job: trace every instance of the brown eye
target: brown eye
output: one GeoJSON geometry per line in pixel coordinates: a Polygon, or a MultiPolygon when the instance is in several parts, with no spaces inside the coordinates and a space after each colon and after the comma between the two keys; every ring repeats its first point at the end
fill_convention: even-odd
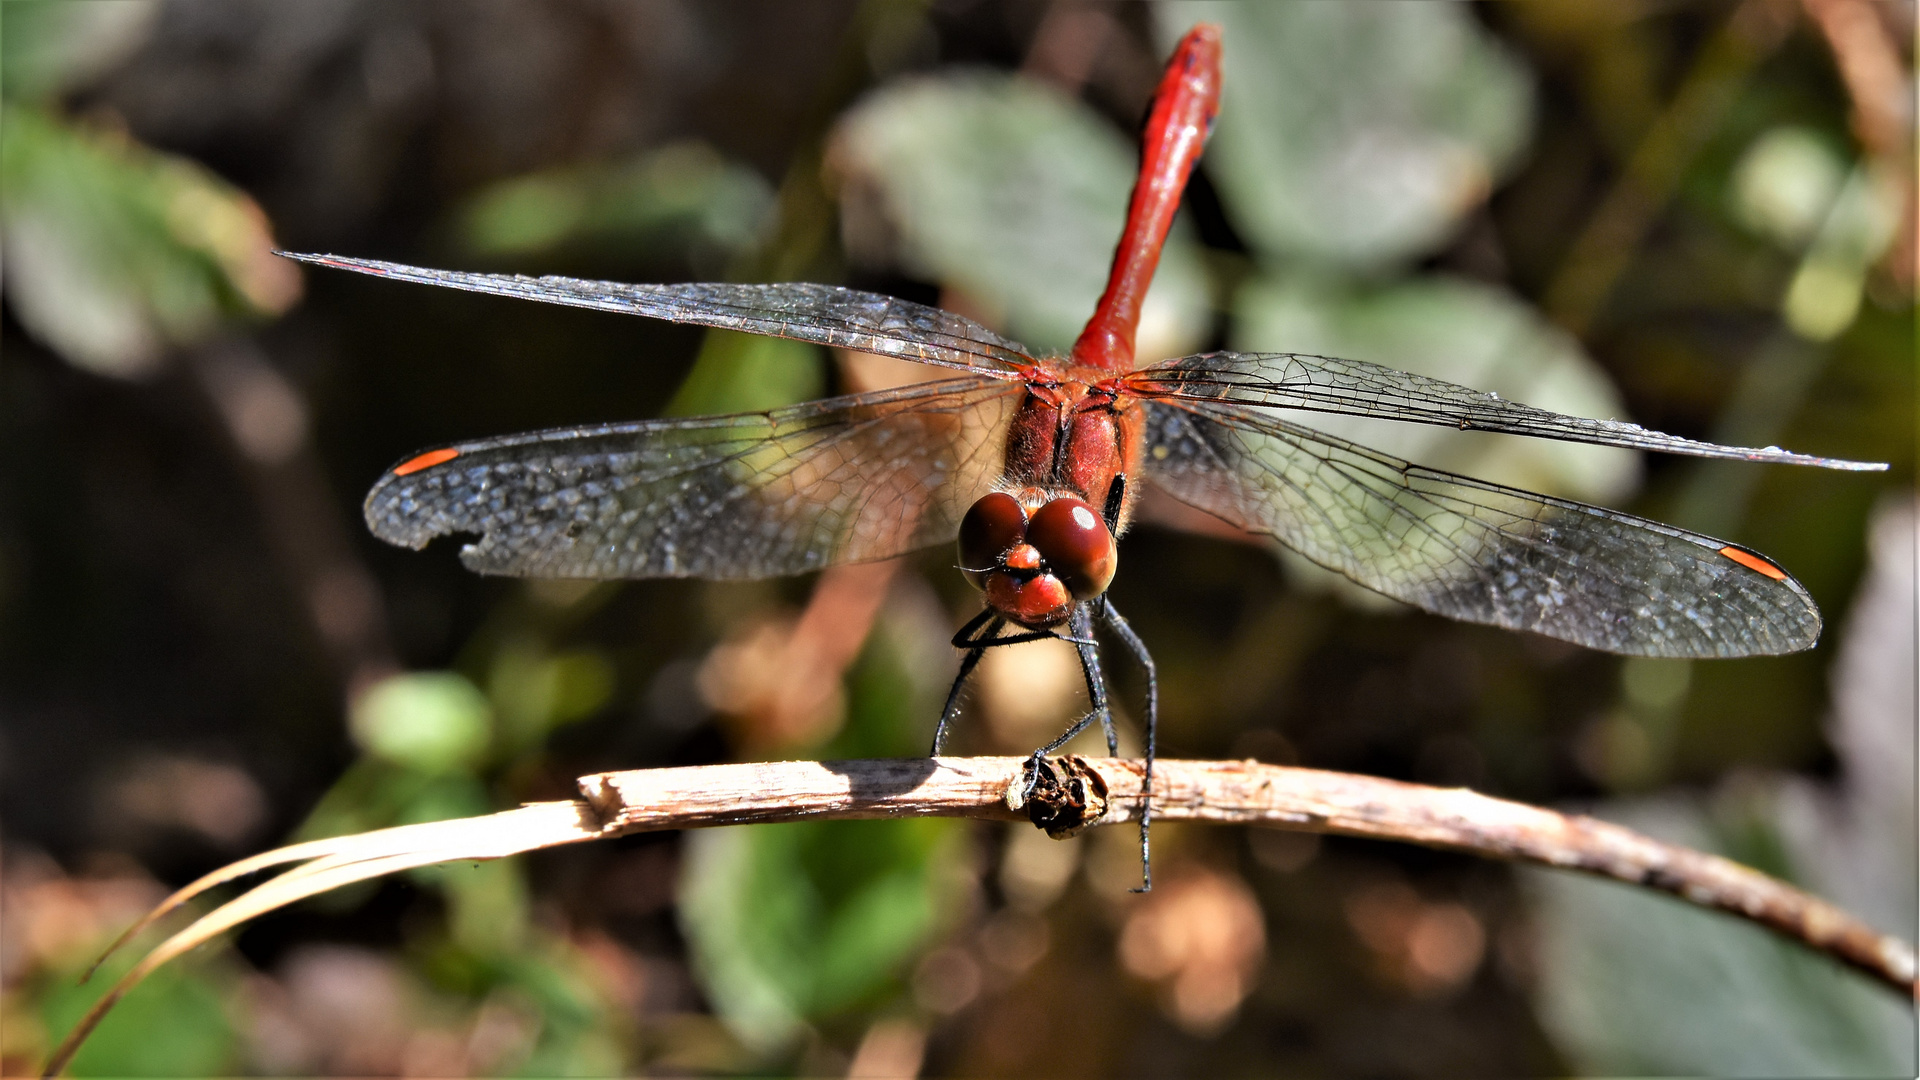
{"type": "Polygon", "coordinates": [[[1035,512],[1027,527],[1026,538],[1044,557],[1049,568],[1077,599],[1090,599],[1103,593],[1112,579],[1117,565],[1117,549],[1112,536],[1093,508],[1080,499],[1062,498],[1048,503],[1035,512]]]}
{"type": "Polygon", "coordinates": [[[977,500],[967,512],[960,525],[957,544],[960,566],[970,582],[977,588],[984,588],[984,574],[998,565],[1001,556],[1025,539],[1027,528],[1027,514],[1015,497],[1003,492],[993,492],[977,500]]]}

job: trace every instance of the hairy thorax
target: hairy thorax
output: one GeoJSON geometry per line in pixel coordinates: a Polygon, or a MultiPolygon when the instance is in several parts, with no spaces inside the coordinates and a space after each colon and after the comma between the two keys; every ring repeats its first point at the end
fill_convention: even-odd
{"type": "MultiPolygon", "coordinates": [[[[1055,362],[1036,366],[1028,372],[1028,391],[1013,420],[1008,435],[1003,489],[1014,496],[1030,512],[1057,497],[1074,496],[1097,508],[1105,508],[1116,476],[1136,474],[1144,438],[1144,411],[1137,400],[1123,393],[1112,373],[1055,362]]],[[[1137,492],[1128,490],[1116,521],[1115,535],[1125,530],[1137,492]]]]}

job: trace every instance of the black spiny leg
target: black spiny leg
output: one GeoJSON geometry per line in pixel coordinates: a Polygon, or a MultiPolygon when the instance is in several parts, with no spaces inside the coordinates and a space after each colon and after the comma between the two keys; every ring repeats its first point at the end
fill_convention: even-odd
{"type": "Polygon", "coordinates": [[[955,634],[950,643],[957,649],[975,650],[1019,644],[1035,641],[1059,638],[1076,642],[1076,638],[1065,638],[1051,630],[1029,631],[1003,637],[994,637],[1006,624],[1006,618],[989,609],[983,611],[955,634]],[[975,631],[988,622],[987,628],[975,635],[975,631]]]}
{"type": "MultiPolygon", "coordinates": [[[[1030,631],[1001,637],[997,636],[1007,624],[1005,619],[991,609],[986,609],[962,627],[951,640],[953,647],[967,651],[948,695],[935,734],[930,756],[939,756],[942,751],[946,734],[960,707],[960,695],[966,681],[978,664],[987,648],[1006,646],[1059,637],[1052,631],[1030,631]]],[[[1085,635],[1065,639],[1078,643],[1085,635]]]]}
{"type": "MultiPolygon", "coordinates": [[[[1107,698],[1106,685],[1097,643],[1093,637],[1093,604],[1083,604],[1075,610],[1071,624],[1072,638],[1081,661],[1088,688],[1091,708],[1088,718],[1099,717],[1111,757],[1118,754],[1117,735],[1107,698]]],[[[1054,746],[1062,745],[1063,740],[1054,746]]]]}
{"type": "Polygon", "coordinates": [[[1102,725],[1111,755],[1117,755],[1117,735],[1113,722],[1097,645],[1092,636],[1092,603],[1077,606],[1070,621],[1071,636],[1063,639],[1073,643],[1080,656],[1090,698],[1090,710],[1064,732],[1049,743],[1033,752],[1027,774],[1026,794],[1030,795],[1038,779],[1042,759],[1060,748],[1087,728],[1097,719],[1102,725]]]}
{"type": "Polygon", "coordinates": [[[1143,642],[1106,598],[1102,597],[1099,603],[1103,620],[1139,662],[1146,675],[1145,745],[1140,838],[1143,884],[1139,891],[1151,891],[1149,835],[1153,770],[1156,753],[1157,719],[1157,673],[1155,665],[1143,642]]]}
{"type": "Polygon", "coordinates": [[[934,735],[930,756],[937,757],[942,754],[946,735],[951,722],[956,716],[960,706],[960,695],[966,681],[984,654],[984,648],[976,648],[968,651],[962,660],[957,674],[949,693],[934,735]]]}
{"type": "MultiPolygon", "coordinates": [[[[1106,597],[1102,596],[1098,601],[1101,617],[1126,646],[1144,670],[1146,677],[1145,745],[1140,840],[1143,883],[1140,892],[1151,891],[1150,847],[1149,842],[1153,769],[1156,754],[1157,718],[1157,673],[1154,663],[1143,642],[1106,597]]],[[[1120,513],[1124,505],[1126,474],[1117,474],[1109,487],[1103,513],[1108,530],[1117,537],[1120,513]]],[[[1109,723],[1110,743],[1111,748],[1111,727],[1109,723]]]]}

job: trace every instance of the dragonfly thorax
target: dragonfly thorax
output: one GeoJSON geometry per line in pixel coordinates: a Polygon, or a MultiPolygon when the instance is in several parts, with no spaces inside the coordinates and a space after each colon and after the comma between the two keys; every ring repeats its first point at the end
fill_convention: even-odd
{"type": "Polygon", "coordinates": [[[957,544],[962,570],[973,584],[984,591],[990,607],[1013,622],[1038,630],[1064,623],[1076,602],[1096,598],[1105,591],[1117,568],[1117,545],[1102,518],[1086,501],[1072,497],[1048,498],[1030,513],[1021,500],[1006,492],[994,492],[976,501],[962,520],[957,544]]]}
{"type": "MultiPolygon", "coordinates": [[[[1008,427],[1003,480],[1031,513],[1055,495],[1078,497],[1097,507],[1106,505],[1116,477],[1134,474],[1139,464],[1145,435],[1144,412],[1139,402],[1124,392],[1118,380],[1060,361],[1039,361],[1028,370],[1027,394],[1008,427]]],[[[1116,534],[1124,532],[1133,507],[1124,499],[1110,530],[1116,534]]]]}

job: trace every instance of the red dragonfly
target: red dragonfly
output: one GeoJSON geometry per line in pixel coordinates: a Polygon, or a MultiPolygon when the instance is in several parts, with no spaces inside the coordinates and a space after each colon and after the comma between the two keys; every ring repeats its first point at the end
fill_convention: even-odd
{"type": "MultiPolygon", "coordinates": [[[[1294,354],[1213,352],[1136,366],[1133,343],[1144,297],[1185,184],[1212,127],[1221,89],[1219,29],[1201,24],[1179,43],[1150,108],[1139,175],[1105,294],[1068,356],[1043,356],[957,314],[871,293],[818,284],[636,284],[431,270],[372,260],[296,254],[293,259],[407,281],[776,336],[958,370],[958,377],[747,414],[566,428],[458,443],[409,456],[375,484],[364,507],[371,531],[386,541],[419,549],[441,534],[478,534],[461,559],[477,572],[532,577],[744,579],[796,574],[958,541],[960,569],[985,595],[985,609],[953,638],[965,655],[933,740],[938,754],[965,681],[986,649],[1059,636],[1079,649],[1092,709],[1031,759],[1030,788],[1043,758],[1096,721],[1117,744],[1093,630],[1103,624],[1147,671],[1145,796],[1150,794],[1158,704],[1148,650],[1104,595],[1143,484],[1247,531],[1267,535],[1360,584],[1435,614],[1541,634],[1622,655],[1727,658],[1798,651],[1815,643],[1822,621],[1805,589],[1772,561],[1746,548],[1634,516],[1425,468],[1297,424],[1284,413],[1320,411],[1707,457],[1873,471],[1887,466],[1691,441],[1621,422],[1564,416],[1438,380],[1357,361],[1294,354]]],[[[1145,876],[1149,804],[1140,823],[1145,876]]]]}

